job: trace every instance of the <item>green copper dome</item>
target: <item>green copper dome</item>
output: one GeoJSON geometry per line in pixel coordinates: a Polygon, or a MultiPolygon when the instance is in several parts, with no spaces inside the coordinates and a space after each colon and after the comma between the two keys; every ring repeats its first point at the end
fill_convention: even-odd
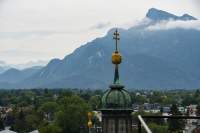
{"type": "Polygon", "coordinates": [[[102,98],[102,107],[106,109],[121,109],[130,108],[131,106],[131,97],[128,92],[124,89],[123,90],[123,86],[119,85],[111,85],[110,87],[111,89],[106,91],[102,98]]]}

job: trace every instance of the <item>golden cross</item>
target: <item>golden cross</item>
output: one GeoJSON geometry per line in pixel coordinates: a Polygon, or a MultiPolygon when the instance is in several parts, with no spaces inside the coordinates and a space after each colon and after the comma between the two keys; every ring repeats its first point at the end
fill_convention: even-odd
{"type": "Polygon", "coordinates": [[[115,30],[113,38],[116,42],[116,52],[118,52],[118,42],[120,39],[118,30],[116,28],[116,32],[115,30]]]}

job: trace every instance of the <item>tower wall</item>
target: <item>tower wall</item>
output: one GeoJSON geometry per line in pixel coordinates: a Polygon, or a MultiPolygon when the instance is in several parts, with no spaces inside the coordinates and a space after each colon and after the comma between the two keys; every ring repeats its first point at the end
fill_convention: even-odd
{"type": "Polygon", "coordinates": [[[132,110],[106,110],[102,111],[102,121],[103,133],[132,133],[132,119],[131,114],[132,110]]]}

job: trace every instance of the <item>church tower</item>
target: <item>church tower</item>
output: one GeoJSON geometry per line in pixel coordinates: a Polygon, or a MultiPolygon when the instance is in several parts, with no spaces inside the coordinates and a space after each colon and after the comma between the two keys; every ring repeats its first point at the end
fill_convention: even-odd
{"type": "Polygon", "coordinates": [[[118,30],[117,29],[114,33],[114,37],[113,38],[115,41],[115,50],[112,55],[112,63],[114,64],[115,68],[114,75],[114,79],[113,84],[110,85],[110,89],[107,90],[104,94],[102,98],[102,110],[101,108],[102,116],[102,121],[103,133],[131,133],[132,129],[132,119],[131,115],[132,111],[131,106],[131,97],[128,92],[124,89],[124,86],[120,84],[119,71],[119,66],[122,60],[122,57],[119,51],[118,47],[118,43],[120,39],[118,30]]]}

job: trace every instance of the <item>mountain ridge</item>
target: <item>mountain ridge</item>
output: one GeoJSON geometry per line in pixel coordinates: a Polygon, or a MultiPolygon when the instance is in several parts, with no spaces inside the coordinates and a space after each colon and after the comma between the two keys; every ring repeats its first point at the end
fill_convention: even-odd
{"type": "Polygon", "coordinates": [[[35,67],[28,68],[21,70],[19,70],[15,68],[11,68],[0,74],[0,83],[5,83],[10,84],[8,83],[14,84],[20,81],[25,79],[34,74],[41,69],[43,68],[40,66],[33,66],[35,67]]]}
{"type": "Polygon", "coordinates": [[[172,19],[173,20],[180,20],[185,21],[196,20],[198,19],[192,16],[187,14],[183,14],[182,16],[177,16],[173,14],[169,13],[165,11],[159,10],[155,8],[150,8],[147,13],[146,16],[148,18],[152,20],[159,21],[168,20],[172,19]]]}
{"type": "MultiPolygon", "coordinates": [[[[140,26],[132,27],[128,29],[119,29],[120,35],[120,50],[123,56],[123,61],[120,67],[120,75],[122,83],[128,88],[155,89],[161,88],[170,89],[192,89],[200,87],[200,70],[198,69],[200,66],[200,62],[198,58],[200,55],[200,48],[199,44],[200,40],[200,31],[192,29],[180,29],[158,30],[150,31],[144,30],[153,23],[148,23],[150,24],[140,26]]],[[[112,83],[114,69],[110,58],[111,54],[114,50],[114,42],[112,39],[114,28],[109,30],[104,37],[94,39],[94,40],[76,49],[72,54],[65,56],[63,60],[57,59],[52,59],[47,65],[28,77],[14,84],[9,85],[5,81],[2,86],[0,82],[0,88],[7,86],[15,88],[89,88],[105,88],[112,83]]],[[[195,20],[197,19],[189,15],[178,16],[156,9],[158,14],[155,18],[160,15],[160,13],[165,15],[158,20],[156,18],[156,22],[164,19],[168,21],[175,17],[174,21],[179,20],[184,21],[195,20]]],[[[148,16],[154,18],[150,12],[155,9],[151,9],[147,12],[148,16]]]]}

